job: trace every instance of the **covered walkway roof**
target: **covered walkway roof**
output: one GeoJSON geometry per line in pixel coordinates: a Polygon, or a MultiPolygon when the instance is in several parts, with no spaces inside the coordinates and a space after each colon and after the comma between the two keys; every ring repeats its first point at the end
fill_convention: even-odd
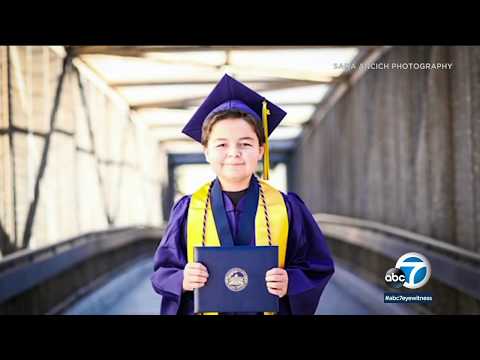
{"type": "Polygon", "coordinates": [[[300,133],[303,125],[310,119],[316,107],[333,86],[348,79],[349,64],[359,62],[375,50],[375,47],[323,46],[310,46],[306,47],[294,46],[77,46],[72,48],[74,54],[126,100],[132,111],[132,118],[136,121],[148,126],[155,138],[177,148],[187,146],[190,150],[192,145],[180,131],[202,101],[214,87],[223,74],[228,73],[252,88],[259,91],[271,101],[278,104],[287,111],[288,115],[271,139],[293,139],[300,133]]]}

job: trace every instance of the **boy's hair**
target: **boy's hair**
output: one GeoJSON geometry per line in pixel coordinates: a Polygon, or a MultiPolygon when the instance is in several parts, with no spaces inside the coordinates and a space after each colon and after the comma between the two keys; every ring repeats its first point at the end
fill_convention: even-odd
{"type": "Polygon", "coordinates": [[[211,116],[203,123],[202,128],[202,136],[201,141],[202,145],[207,146],[209,137],[212,129],[214,125],[218,122],[222,120],[229,119],[235,119],[239,118],[244,120],[251,125],[255,132],[259,141],[260,146],[265,143],[265,138],[263,129],[262,125],[249,114],[245,112],[238,110],[226,110],[215,113],[211,116]]]}

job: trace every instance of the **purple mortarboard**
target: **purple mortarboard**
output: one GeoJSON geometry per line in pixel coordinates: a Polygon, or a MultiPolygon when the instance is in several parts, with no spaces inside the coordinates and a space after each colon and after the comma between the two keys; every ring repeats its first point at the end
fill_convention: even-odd
{"type": "Polygon", "coordinates": [[[201,142],[203,122],[209,118],[214,114],[221,111],[233,109],[242,111],[251,115],[262,124],[263,129],[268,128],[268,135],[265,136],[266,141],[265,145],[264,166],[264,178],[268,180],[269,174],[269,143],[268,138],[281,121],[285,116],[286,112],[237,80],[225,74],[205,100],[196,111],[193,116],[183,129],[182,132],[198,142],[201,142]]]}

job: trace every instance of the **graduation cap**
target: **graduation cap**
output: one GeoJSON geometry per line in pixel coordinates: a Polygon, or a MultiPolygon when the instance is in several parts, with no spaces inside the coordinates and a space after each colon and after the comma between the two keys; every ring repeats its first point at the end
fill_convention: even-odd
{"type": "Polygon", "coordinates": [[[263,178],[269,180],[269,136],[279,124],[286,114],[286,112],[237,80],[225,74],[219,82],[193,115],[193,116],[183,129],[182,132],[198,142],[201,142],[203,122],[208,119],[216,113],[227,110],[238,110],[250,114],[253,118],[261,123],[265,136],[264,166],[263,171],[263,178]]]}

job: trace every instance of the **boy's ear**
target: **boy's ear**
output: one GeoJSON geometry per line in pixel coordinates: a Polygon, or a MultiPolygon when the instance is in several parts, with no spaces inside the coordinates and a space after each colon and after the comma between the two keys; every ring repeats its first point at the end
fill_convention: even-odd
{"type": "Polygon", "coordinates": [[[265,146],[266,145],[261,145],[259,148],[259,157],[258,159],[259,161],[262,160],[264,154],[265,146]]]}
{"type": "Polygon", "coordinates": [[[208,164],[209,163],[210,163],[208,156],[208,148],[206,147],[204,147],[204,152],[205,158],[208,164]]]}

